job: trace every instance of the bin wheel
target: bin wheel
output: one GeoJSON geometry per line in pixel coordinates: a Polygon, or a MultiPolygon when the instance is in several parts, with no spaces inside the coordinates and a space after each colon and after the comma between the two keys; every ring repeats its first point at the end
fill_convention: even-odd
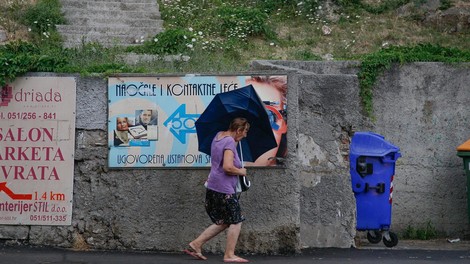
{"type": "Polygon", "coordinates": [[[390,240],[387,240],[385,236],[383,238],[383,242],[386,247],[393,247],[397,245],[398,243],[398,238],[396,234],[392,232],[389,232],[389,236],[390,240]]]}
{"type": "Polygon", "coordinates": [[[382,239],[382,233],[376,230],[372,230],[367,232],[367,239],[370,243],[375,244],[379,243],[382,239]]]}

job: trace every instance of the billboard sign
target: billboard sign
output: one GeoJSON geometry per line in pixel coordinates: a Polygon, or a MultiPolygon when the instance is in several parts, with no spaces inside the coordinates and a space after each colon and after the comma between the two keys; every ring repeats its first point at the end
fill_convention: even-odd
{"type": "Polygon", "coordinates": [[[286,146],[287,120],[287,75],[226,76],[219,76],[185,75],[187,76],[137,77],[109,77],[108,82],[109,109],[108,116],[108,127],[109,167],[113,168],[180,167],[205,167],[210,166],[210,156],[198,151],[198,143],[195,126],[195,122],[216,94],[237,89],[251,84],[265,104],[278,146],[262,155],[259,159],[245,165],[250,166],[279,166],[276,157],[283,158],[287,155],[286,146]]]}
{"type": "Polygon", "coordinates": [[[76,81],[73,77],[22,77],[17,79],[12,83],[0,88],[1,99],[0,104],[0,224],[23,225],[70,225],[72,213],[75,133],[75,115],[76,81]]]}

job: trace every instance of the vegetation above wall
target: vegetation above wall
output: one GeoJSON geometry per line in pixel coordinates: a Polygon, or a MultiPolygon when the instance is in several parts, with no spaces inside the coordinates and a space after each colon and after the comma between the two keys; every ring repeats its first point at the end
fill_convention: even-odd
{"type": "Polygon", "coordinates": [[[410,47],[403,46],[399,47],[389,47],[373,53],[365,55],[361,58],[361,68],[358,75],[360,84],[360,94],[364,109],[369,116],[372,116],[373,112],[372,95],[372,89],[379,75],[384,71],[389,68],[395,63],[401,64],[413,62],[444,62],[449,63],[466,62],[470,62],[470,51],[464,51],[454,48],[446,48],[441,46],[429,44],[420,44],[410,47]]]}
{"type": "MultiPolygon", "coordinates": [[[[199,0],[159,1],[160,10],[165,23],[165,31],[133,47],[104,47],[97,43],[86,43],[76,48],[63,48],[61,39],[54,26],[65,21],[61,13],[59,0],[11,0],[0,2],[0,12],[7,15],[0,19],[0,25],[8,34],[11,41],[0,48],[0,87],[27,72],[41,71],[56,72],[77,72],[85,75],[94,73],[103,74],[126,72],[154,73],[171,72],[234,72],[247,70],[250,61],[258,59],[283,60],[358,60],[362,62],[359,76],[364,110],[372,116],[372,88],[379,74],[393,64],[419,61],[470,62],[470,35],[466,32],[447,32],[423,24],[425,13],[423,7],[429,1],[417,0],[387,0],[381,1],[355,0],[306,0],[301,2],[292,0],[233,1],[199,0]],[[155,54],[160,59],[131,65],[126,63],[124,58],[127,53],[155,54]],[[166,55],[184,55],[188,60],[165,60],[166,55]]],[[[463,1],[441,0],[439,10],[445,10],[463,1]]]]}

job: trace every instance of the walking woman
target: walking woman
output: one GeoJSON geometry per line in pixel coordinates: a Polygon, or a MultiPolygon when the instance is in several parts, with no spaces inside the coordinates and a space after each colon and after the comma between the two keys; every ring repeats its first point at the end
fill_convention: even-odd
{"type": "Polygon", "coordinates": [[[245,118],[236,118],[231,121],[228,130],[217,133],[211,144],[211,167],[210,174],[207,181],[207,186],[205,204],[206,211],[213,223],[206,229],[194,240],[189,243],[189,248],[183,251],[197,259],[204,260],[208,259],[202,253],[202,248],[205,243],[223,231],[227,229],[227,235],[226,246],[223,261],[229,263],[246,263],[250,261],[235,255],[235,249],[240,232],[242,223],[245,219],[242,214],[238,199],[236,196],[236,186],[238,179],[238,175],[246,176],[246,169],[243,168],[237,152],[237,145],[240,140],[247,136],[250,125],[245,118]]]}

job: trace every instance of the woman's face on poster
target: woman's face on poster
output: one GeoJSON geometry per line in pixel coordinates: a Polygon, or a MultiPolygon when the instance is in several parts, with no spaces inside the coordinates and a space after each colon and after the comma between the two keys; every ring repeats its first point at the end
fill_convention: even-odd
{"type": "Polygon", "coordinates": [[[124,131],[128,130],[129,126],[128,128],[128,123],[127,118],[119,117],[117,119],[117,130],[120,131],[124,131]]]}

